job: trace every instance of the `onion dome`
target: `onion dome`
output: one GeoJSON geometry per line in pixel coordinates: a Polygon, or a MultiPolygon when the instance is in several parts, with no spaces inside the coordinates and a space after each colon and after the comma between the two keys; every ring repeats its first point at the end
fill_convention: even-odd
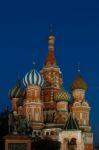
{"type": "Polygon", "coordinates": [[[61,87],[61,88],[55,96],[55,101],[70,101],[70,96],[68,92],[66,91],[65,91],[64,87],[61,87]]]}
{"type": "Polygon", "coordinates": [[[27,73],[26,74],[24,78],[23,77],[23,82],[24,86],[32,85],[41,86],[43,85],[44,81],[44,79],[42,75],[34,69],[33,69],[27,73]]]}
{"type": "Polygon", "coordinates": [[[10,88],[8,95],[9,93],[9,97],[12,99],[13,98],[23,98],[25,95],[25,91],[21,86],[19,80],[16,85],[11,89],[10,88]]]}
{"type": "Polygon", "coordinates": [[[76,89],[82,89],[86,90],[87,88],[87,83],[86,82],[80,74],[77,74],[77,75],[74,81],[71,86],[71,89],[72,91],[76,89]]]}

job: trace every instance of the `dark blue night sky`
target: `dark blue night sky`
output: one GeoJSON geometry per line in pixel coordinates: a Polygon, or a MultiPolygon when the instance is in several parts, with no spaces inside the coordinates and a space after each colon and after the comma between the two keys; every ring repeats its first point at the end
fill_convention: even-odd
{"type": "Polygon", "coordinates": [[[49,28],[50,24],[53,24],[53,32],[56,37],[55,51],[57,60],[63,74],[64,84],[65,88],[70,92],[70,86],[77,73],[77,65],[80,61],[81,75],[84,77],[88,84],[88,89],[86,95],[86,97],[91,107],[91,121],[92,129],[94,133],[94,142],[98,144],[99,132],[99,1],[91,0],[59,0],[49,0],[51,1],[43,0],[4,0],[0,2],[0,109],[1,111],[5,109],[8,104],[10,107],[10,102],[8,96],[8,92],[11,87],[16,83],[17,79],[17,74],[19,73],[21,79],[25,73],[33,67],[32,62],[34,56],[36,63],[36,67],[39,71],[42,68],[48,51],[47,44],[47,40],[49,33],[49,28]]]}

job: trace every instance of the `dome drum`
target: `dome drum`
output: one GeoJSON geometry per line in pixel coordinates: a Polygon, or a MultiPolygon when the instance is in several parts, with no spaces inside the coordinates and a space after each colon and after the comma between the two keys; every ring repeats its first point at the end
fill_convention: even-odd
{"type": "Polygon", "coordinates": [[[17,111],[18,106],[17,108],[17,106],[18,98],[13,98],[12,102],[11,100],[12,105],[12,109],[13,111],[17,111]]]}
{"type": "Polygon", "coordinates": [[[22,99],[18,99],[16,102],[17,107],[23,106],[24,102],[24,100],[22,99]]]}
{"type": "Polygon", "coordinates": [[[63,101],[61,102],[57,102],[57,111],[64,111],[68,112],[68,102],[63,101]]]}
{"type": "Polygon", "coordinates": [[[35,86],[29,85],[26,89],[26,99],[39,99],[40,97],[40,92],[41,90],[39,86],[35,86]]]}
{"type": "Polygon", "coordinates": [[[83,89],[75,89],[73,92],[73,96],[76,101],[83,101],[85,98],[85,90],[83,89]]]}

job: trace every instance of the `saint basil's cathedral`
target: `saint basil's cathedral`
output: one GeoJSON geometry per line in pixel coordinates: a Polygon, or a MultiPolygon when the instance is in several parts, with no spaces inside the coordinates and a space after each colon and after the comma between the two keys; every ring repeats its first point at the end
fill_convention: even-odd
{"type": "Polygon", "coordinates": [[[48,37],[48,53],[46,58],[45,63],[41,71],[39,73],[36,69],[32,69],[24,75],[23,79],[24,89],[21,85],[19,79],[18,81],[14,87],[9,91],[9,96],[11,100],[12,109],[13,113],[15,113],[19,116],[23,116],[27,119],[28,124],[33,130],[32,136],[49,137],[53,140],[57,140],[61,142],[61,150],[69,150],[69,143],[75,143],[71,149],[76,150],[92,150],[93,148],[93,135],[91,131],[91,127],[89,123],[90,106],[89,105],[85,97],[86,92],[87,88],[87,84],[86,82],[81,75],[79,70],[71,86],[71,90],[72,94],[70,97],[70,95],[64,88],[61,70],[60,69],[57,63],[55,56],[54,44],[55,42],[55,37],[52,33],[48,37]]]}

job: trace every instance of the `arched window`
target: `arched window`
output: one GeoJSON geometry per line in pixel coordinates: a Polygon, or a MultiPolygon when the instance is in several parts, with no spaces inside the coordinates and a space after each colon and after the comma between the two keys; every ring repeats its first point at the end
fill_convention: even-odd
{"type": "Polygon", "coordinates": [[[40,121],[40,115],[39,108],[35,108],[34,111],[35,121],[40,121]]]}
{"type": "Polygon", "coordinates": [[[80,106],[80,103],[79,102],[75,102],[74,104],[75,108],[76,106],[80,106]]]}
{"type": "Polygon", "coordinates": [[[49,134],[49,132],[46,132],[46,136],[50,135],[49,134]]]}
{"type": "Polygon", "coordinates": [[[83,102],[82,105],[83,106],[89,107],[88,103],[87,102],[83,102]]]}
{"type": "Polygon", "coordinates": [[[51,131],[50,133],[51,135],[55,135],[55,131],[51,131]]]}
{"type": "Polygon", "coordinates": [[[77,147],[76,138],[71,138],[70,142],[68,144],[68,149],[71,150],[76,150],[77,147]]]}

